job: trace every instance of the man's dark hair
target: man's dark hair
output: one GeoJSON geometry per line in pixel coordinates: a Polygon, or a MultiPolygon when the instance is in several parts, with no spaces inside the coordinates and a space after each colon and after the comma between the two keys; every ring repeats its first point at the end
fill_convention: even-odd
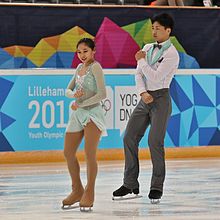
{"type": "Polygon", "coordinates": [[[153,25],[154,22],[158,22],[158,23],[166,28],[170,28],[172,32],[174,25],[174,21],[171,15],[170,15],[166,13],[164,13],[154,16],[151,20],[153,25]]]}

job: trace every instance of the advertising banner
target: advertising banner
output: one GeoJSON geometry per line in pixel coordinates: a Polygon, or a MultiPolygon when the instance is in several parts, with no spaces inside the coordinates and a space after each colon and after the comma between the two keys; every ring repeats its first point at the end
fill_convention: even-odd
{"type": "MultiPolygon", "coordinates": [[[[15,74],[1,74],[0,77],[0,138],[0,151],[20,151],[43,150],[51,150],[62,149],[63,145],[65,130],[67,123],[72,111],[70,107],[73,100],[65,97],[65,89],[69,81],[72,77],[69,72],[75,72],[70,69],[67,75],[65,70],[59,71],[59,74],[55,74],[50,70],[35,70],[36,75],[33,74],[33,70],[22,70],[23,75],[15,74]]],[[[177,147],[207,145],[220,145],[220,82],[219,70],[214,74],[190,75],[188,70],[185,75],[176,75],[172,82],[170,90],[173,108],[172,115],[169,121],[165,142],[166,147],[177,147]]],[[[123,148],[123,136],[128,120],[139,100],[140,96],[136,93],[135,80],[131,70],[125,70],[121,75],[119,70],[111,71],[115,74],[106,74],[105,77],[107,92],[107,98],[101,102],[106,120],[108,136],[102,137],[99,147],[100,149],[109,148],[123,148]]],[[[147,139],[148,129],[139,146],[145,148],[148,144],[147,139]]]]}

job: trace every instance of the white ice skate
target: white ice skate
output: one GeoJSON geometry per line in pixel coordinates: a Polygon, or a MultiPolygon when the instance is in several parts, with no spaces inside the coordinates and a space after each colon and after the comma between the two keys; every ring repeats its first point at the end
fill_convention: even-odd
{"type": "Polygon", "coordinates": [[[76,209],[80,207],[79,204],[80,203],[76,203],[72,205],[65,205],[63,204],[61,208],[64,210],[76,209]]]}
{"type": "Polygon", "coordinates": [[[94,206],[87,207],[84,207],[80,206],[80,211],[83,212],[92,212],[93,211],[92,207],[94,206]]]}
{"type": "Polygon", "coordinates": [[[72,191],[62,202],[62,207],[60,207],[64,210],[73,209],[79,208],[79,202],[81,198],[81,194],[79,194],[74,191],[72,191]]]}

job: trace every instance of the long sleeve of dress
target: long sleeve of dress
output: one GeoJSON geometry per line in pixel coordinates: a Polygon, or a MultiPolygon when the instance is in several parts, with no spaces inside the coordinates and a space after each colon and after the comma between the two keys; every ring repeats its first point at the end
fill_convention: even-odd
{"type": "Polygon", "coordinates": [[[74,92],[73,91],[75,87],[75,75],[74,75],[68,85],[65,92],[65,96],[69,98],[74,98],[74,92]]]}
{"type": "Polygon", "coordinates": [[[91,105],[99,103],[102,100],[106,98],[106,90],[104,76],[102,68],[100,64],[96,62],[92,66],[92,74],[94,75],[96,83],[97,89],[97,93],[96,91],[95,95],[87,99],[82,101],[83,102],[78,103],[79,107],[84,107],[91,106],[91,105]]]}

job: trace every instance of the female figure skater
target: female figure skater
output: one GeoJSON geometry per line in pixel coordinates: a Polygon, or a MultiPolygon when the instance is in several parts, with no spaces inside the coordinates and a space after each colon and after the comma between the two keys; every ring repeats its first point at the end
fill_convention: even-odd
{"type": "Polygon", "coordinates": [[[97,174],[97,168],[96,153],[100,138],[102,133],[106,131],[103,109],[100,104],[100,101],[106,98],[106,91],[103,72],[100,64],[94,59],[95,51],[95,44],[93,40],[88,38],[82,38],[77,44],[77,53],[78,57],[82,62],[76,69],[76,73],[73,77],[68,86],[66,92],[67,97],[77,99],[73,103],[71,107],[73,111],[67,126],[66,130],[64,146],[64,155],[66,159],[72,183],[72,191],[63,201],[63,207],[72,205],[79,201],[80,211],[91,211],[93,206],[95,194],[95,182],[97,174]],[[80,177],[80,170],[79,163],[76,157],[76,152],[84,136],[85,144],[84,148],[85,152],[85,157],[87,165],[87,186],[83,187],[80,177]]]}

